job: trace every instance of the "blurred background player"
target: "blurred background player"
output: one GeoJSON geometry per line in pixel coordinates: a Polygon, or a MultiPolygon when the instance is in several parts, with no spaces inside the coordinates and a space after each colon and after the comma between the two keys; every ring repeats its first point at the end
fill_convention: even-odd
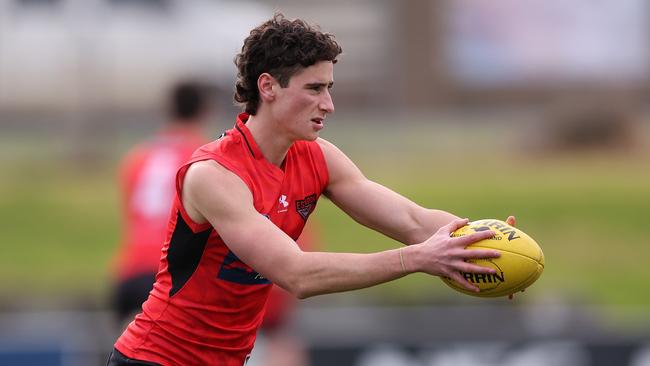
{"type": "Polygon", "coordinates": [[[202,130],[210,113],[208,86],[189,81],[183,81],[173,86],[168,96],[167,106],[169,119],[165,126],[153,136],[132,148],[122,160],[119,170],[119,186],[122,204],[122,237],[120,246],[114,260],[114,270],[115,282],[111,301],[111,305],[121,326],[140,309],[153,285],[160,261],[161,249],[166,233],[166,227],[175,191],[174,178],[177,170],[191,155],[195,149],[207,142],[202,130]]]}

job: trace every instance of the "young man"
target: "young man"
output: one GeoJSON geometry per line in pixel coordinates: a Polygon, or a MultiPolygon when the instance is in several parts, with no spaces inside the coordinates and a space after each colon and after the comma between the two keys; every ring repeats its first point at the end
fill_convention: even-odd
{"type": "Polygon", "coordinates": [[[489,231],[451,239],[450,233],[469,222],[444,211],[425,209],[388,189],[367,179],[339,149],[319,137],[328,115],[335,111],[329,89],[333,86],[333,66],[342,50],[330,34],[323,33],[300,20],[291,21],[277,16],[252,30],[236,59],[239,71],[235,99],[244,105],[245,112],[239,115],[234,128],[219,139],[199,149],[177,174],[177,190],[156,282],[142,310],[117,341],[108,365],[213,365],[240,366],[244,364],[253,346],[256,332],[262,320],[266,301],[272,282],[299,298],[364,288],[387,282],[415,272],[451,277],[466,288],[479,291],[458,272],[493,273],[491,269],[468,263],[466,259],[498,257],[499,253],[493,250],[466,250],[467,245],[494,235],[489,231]],[[322,193],[355,220],[409,246],[370,254],[303,252],[295,243],[322,193]]]}
{"type": "Polygon", "coordinates": [[[175,191],[174,178],[178,169],[191,155],[196,149],[207,142],[202,132],[208,113],[208,94],[205,87],[194,82],[184,81],[173,86],[169,92],[167,104],[169,119],[165,126],[154,136],[132,148],[121,161],[119,175],[119,189],[121,194],[123,227],[121,243],[116,253],[113,266],[115,284],[111,300],[111,304],[121,328],[139,311],[153,285],[160,261],[161,248],[165,239],[165,231],[175,191]]]}

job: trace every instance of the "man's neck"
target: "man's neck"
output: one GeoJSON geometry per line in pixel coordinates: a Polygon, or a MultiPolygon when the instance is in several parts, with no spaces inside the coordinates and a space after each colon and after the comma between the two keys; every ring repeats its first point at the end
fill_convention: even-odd
{"type": "Polygon", "coordinates": [[[281,166],[289,149],[294,142],[282,135],[275,125],[272,120],[265,119],[258,115],[255,116],[251,115],[246,123],[246,125],[263,155],[269,162],[281,168],[281,166]]]}

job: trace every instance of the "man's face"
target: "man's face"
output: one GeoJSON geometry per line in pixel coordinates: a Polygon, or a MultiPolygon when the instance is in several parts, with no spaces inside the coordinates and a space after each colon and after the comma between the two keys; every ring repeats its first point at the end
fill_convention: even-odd
{"type": "Polygon", "coordinates": [[[276,97],[272,110],[273,116],[281,130],[292,140],[315,140],[318,136],[319,132],[324,126],[324,121],[327,114],[334,112],[334,107],[330,92],[333,82],[333,63],[329,61],[322,61],[299,71],[291,77],[286,88],[275,85],[276,97]]]}

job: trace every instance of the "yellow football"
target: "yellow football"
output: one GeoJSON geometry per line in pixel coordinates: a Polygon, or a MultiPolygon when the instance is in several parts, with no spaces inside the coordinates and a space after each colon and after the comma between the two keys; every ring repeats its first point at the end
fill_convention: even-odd
{"type": "Polygon", "coordinates": [[[485,219],[472,222],[452,233],[452,237],[464,236],[476,232],[488,230],[493,230],[496,234],[491,238],[479,241],[467,247],[479,249],[498,249],[501,254],[500,258],[468,260],[470,262],[496,269],[496,274],[483,274],[461,273],[466,280],[480,288],[480,292],[476,293],[464,289],[451,279],[443,277],[442,280],[453,289],[469,295],[481,297],[497,297],[509,295],[524,290],[538,279],[542,272],[545,264],[543,252],[537,243],[532,238],[522,231],[500,220],[492,219],[485,219]]]}

